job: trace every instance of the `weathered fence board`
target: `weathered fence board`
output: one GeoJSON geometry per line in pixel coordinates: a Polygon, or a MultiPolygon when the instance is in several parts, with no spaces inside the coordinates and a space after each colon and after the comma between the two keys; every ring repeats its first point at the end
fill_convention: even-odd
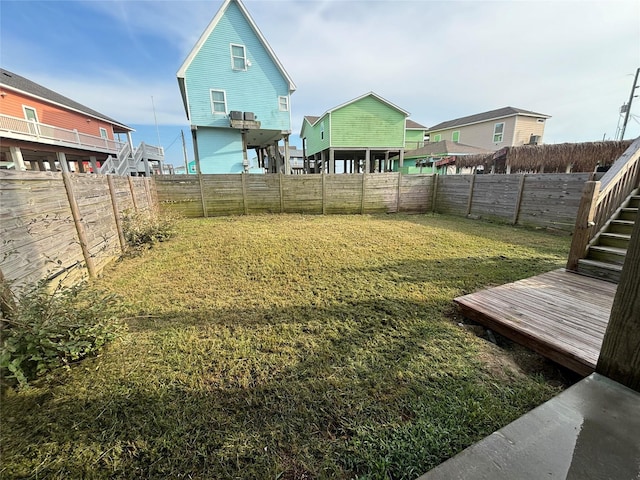
{"type": "Polygon", "coordinates": [[[121,254],[121,250],[118,238],[118,233],[110,197],[107,192],[109,188],[106,176],[89,174],[72,174],[71,178],[74,194],[76,198],[81,217],[87,239],[89,252],[94,261],[96,267],[99,271],[108,263],[121,254]]]}
{"type": "Polygon", "coordinates": [[[285,175],[277,174],[255,175],[202,175],[202,189],[196,175],[159,176],[154,178],[158,199],[162,208],[179,212],[187,216],[203,216],[201,192],[204,192],[207,216],[271,212],[345,214],[388,212],[422,213],[430,211],[446,214],[487,218],[514,223],[572,231],[582,187],[590,174],[467,175],[434,176],[430,174],[406,175],[395,173],[374,174],[285,175]]]}
{"type": "Polygon", "coordinates": [[[511,221],[514,216],[514,211],[517,201],[519,184],[521,175],[476,175],[472,198],[470,215],[474,215],[511,221]]]}
{"type": "Polygon", "coordinates": [[[527,175],[522,196],[518,224],[553,228],[568,231],[573,231],[584,184],[590,177],[590,173],[578,173],[574,174],[537,174],[527,175]]]}
{"type": "Polygon", "coordinates": [[[325,186],[326,190],[325,197],[325,210],[327,214],[353,214],[360,213],[362,208],[362,175],[329,174],[331,175],[325,175],[325,186]]]}
{"type": "Polygon", "coordinates": [[[297,213],[322,214],[322,175],[302,175],[296,176],[282,175],[282,185],[284,212],[289,213],[297,213]]]}
{"type": "Polygon", "coordinates": [[[280,188],[280,175],[246,175],[245,181],[246,183],[246,200],[248,213],[277,213],[282,211],[280,188]]]}
{"type": "Polygon", "coordinates": [[[399,174],[393,173],[384,173],[379,174],[364,174],[365,189],[364,190],[363,213],[388,213],[397,211],[398,189],[398,180],[399,174]]]}
{"type": "MultiPolygon", "coordinates": [[[[15,292],[19,293],[22,287],[43,278],[55,278],[70,270],[68,281],[72,282],[87,274],[86,261],[81,245],[79,233],[79,227],[86,242],[85,249],[97,274],[111,260],[121,252],[121,248],[109,184],[105,176],[89,174],[68,174],[68,181],[66,186],[63,174],[58,172],[23,172],[12,170],[1,170],[0,176],[0,268],[5,279],[10,281],[15,292]],[[76,220],[71,205],[72,200],[76,213],[76,220]]],[[[119,215],[133,207],[132,184],[139,209],[151,209],[152,190],[143,178],[136,178],[130,183],[127,177],[111,177],[119,215]]]]}
{"type": "Polygon", "coordinates": [[[437,194],[435,210],[438,213],[457,215],[466,215],[471,182],[473,175],[452,175],[450,176],[437,176],[437,194]]]}
{"type": "Polygon", "coordinates": [[[30,172],[30,174],[8,170],[0,172],[0,237],[0,260],[4,277],[18,287],[24,284],[36,281],[41,278],[53,276],[83,261],[76,230],[74,224],[61,173],[43,172],[30,172]]]}
{"type": "Polygon", "coordinates": [[[207,216],[215,216],[244,213],[245,203],[243,199],[242,174],[237,174],[217,175],[209,174],[202,176],[203,191],[207,210],[207,216]]]}
{"type": "Polygon", "coordinates": [[[402,175],[400,178],[399,200],[398,211],[402,212],[423,213],[432,210],[433,190],[434,175],[415,175],[402,175]]]}
{"type": "Polygon", "coordinates": [[[158,202],[164,209],[186,217],[204,217],[200,185],[199,178],[195,175],[163,175],[154,178],[154,182],[157,190],[158,202]]]}

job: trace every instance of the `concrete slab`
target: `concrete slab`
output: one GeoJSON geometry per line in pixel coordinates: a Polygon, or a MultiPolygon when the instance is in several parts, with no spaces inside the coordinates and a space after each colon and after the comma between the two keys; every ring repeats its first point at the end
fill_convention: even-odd
{"type": "Polygon", "coordinates": [[[542,479],[583,480],[640,480],[640,394],[603,376],[594,373],[557,396],[455,456],[422,476],[417,480],[538,480],[542,479]]]}

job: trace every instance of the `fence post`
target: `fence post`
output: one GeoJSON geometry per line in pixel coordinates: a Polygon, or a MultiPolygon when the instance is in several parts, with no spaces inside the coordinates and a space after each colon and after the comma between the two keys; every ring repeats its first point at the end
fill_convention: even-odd
{"type": "Polygon", "coordinates": [[[578,262],[584,255],[587,249],[589,241],[591,240],[591,232],[595,215],[600,188],[600,181],[590,181],[585,183],[578,211],[569,254],[566,269],[573,271],[577,270],[578,262]]]}
{"type": "Polygon", "coordinates": [[[127,176],[128,181],[133,204],[135,213],[136,212],[138,212],[138,206],[136,197],[135,192],[135,187],[133,183],[133,182],[131,175],[127,176]]]}
{"type": "Polygon", "coordinates": [[[366,171],[362,174],[361,195],[361,206],[360,213],[361,215],[365,213],[365,203],[366,183],[366,175],[367,175],[366,171]]]}
{"type": "Polygon", "coordinates": [[[325,215],[326,213],[326,186],[325,173],[323,168],[322,175],[322,214],[325,215]]]}
{"type": "Polygon", "coordinates": [[[400,213],[400,208],[401,196],[400,191],[401,193],[401,186],[402,172],[398,170],[398,178],[396,195],[397,199],[396,206],[396,213],[400,213]]]}
{"type": "Polygon", "coordinates": [[[206,206],[206,201],[204,192],[202,174],[198,172],[198,177],[200,193],[201,197],[201,202],[203,210],[203,217],[206,218],[208,217],[208,214],[206,206]]]}
{"type": "Polygon", "coordinates": [[[86,263],[90,278],[95,278],[96,274],[95,265],[88,249],[88,243],[77,202],[75,198],[70,176],[69,172],[63,172],[62,176],[75,225],[84,259],[86,263]]]}
{"type": "Polygon", "coordinates": [[[144,178],[143,176],[144,182],[145,191],[147,198],[148,209],[153,212],[151,193],[150,194],[149,181],[149,177],[145,176],[144,178]]]}
{"type": "Polygon", "coordinates": [[[243,200],[243,211],[246,216],[248,213],[247,190],[246,183],[246,174],[243,172],[241,175],[242,190],[243,200]]]}
{"type": "Polygon", "coordinates": [[[283,175],[282,172],[279,176],[279,183],[280,203],[280,213],[284,213],[284,207],[283,188],[283,175]]]}
{"type": "Polygon", "coordinates": [[[516,225],[518,220],[522,201],[525,182],[526,174],[522,174],[520,179],[519,184],[518,194],[515,206],[514,214],[512,224],[516,225]]]}
{"type": "Polygon", "coordinates": [[[115,221],[122,252],[125,252],[126,248],[126,243],[121,222],[120,217],[117,201],[113,178],[111,175],[107,175],[107,179],[115,221]]]}
{"type": "Polygon", "coordinates": [[[466,216],[469,216],[471,212],[472,208],[472,202],[474,189],[476,174],[472,174],[472,177],[470,185],[468,202],[466,216]]]}
{"type": "Polygon", "coordinates": [[[437,198],[438,178],[438,174],[434,173],[432,177],[433,179],[433,183],[432,204],[432,213],[436,213],[437,198]]]}

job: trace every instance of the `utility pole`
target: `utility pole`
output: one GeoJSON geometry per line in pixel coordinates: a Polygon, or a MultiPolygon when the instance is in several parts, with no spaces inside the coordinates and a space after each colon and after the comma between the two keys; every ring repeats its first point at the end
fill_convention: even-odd
{"type": "Polygon", "coordinates": [[[622,128],[621,131],[620,140],[623,140],[627,124],[630,114],[632,102],[634,97],[635,89],[638,88],[637,83],[638,77],[640,72],[640,68],[637,68],[635,75],[633,84],[631,90],[629,100],[626,106],[626,110],[622,128]]]}
{"type": "Polygon", "coordinates": [[[182,141],[183,153],[185,169],[185,174],[189,174],[188,164],[188,160],[186,146],[184,134],[183,130],[181,130],[182,141]]]}

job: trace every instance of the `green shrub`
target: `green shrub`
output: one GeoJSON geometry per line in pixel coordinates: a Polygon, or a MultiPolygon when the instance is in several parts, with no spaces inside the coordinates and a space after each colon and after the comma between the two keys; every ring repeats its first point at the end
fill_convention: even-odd
{"type": "Polygon", "coordinates": [[[122,226],[126,242],[131,247],[138,249],[147,246],[151,246],[156,243],[166,240],[173,235],[176,218],[166,214],[160,214],[150,211],[139,212],[125,211],[123,215],[123,219],[122,226]]]}
{"type": "Polygon", "coordinates": [[[95,353],[104,345],[117,336],[122,327],[116,319],[118,304],[115,296],[88,289],[85,282],[71,287],[59,286],[51,291],[46,281],[43,280],[26,290],[10,311],[4,313],[2,329],[0,333],[0,370],[3,387],[16,385],[25,386],[31,381],[57,367],[63,366],[69,368],[69,365],[95,353]]]}

